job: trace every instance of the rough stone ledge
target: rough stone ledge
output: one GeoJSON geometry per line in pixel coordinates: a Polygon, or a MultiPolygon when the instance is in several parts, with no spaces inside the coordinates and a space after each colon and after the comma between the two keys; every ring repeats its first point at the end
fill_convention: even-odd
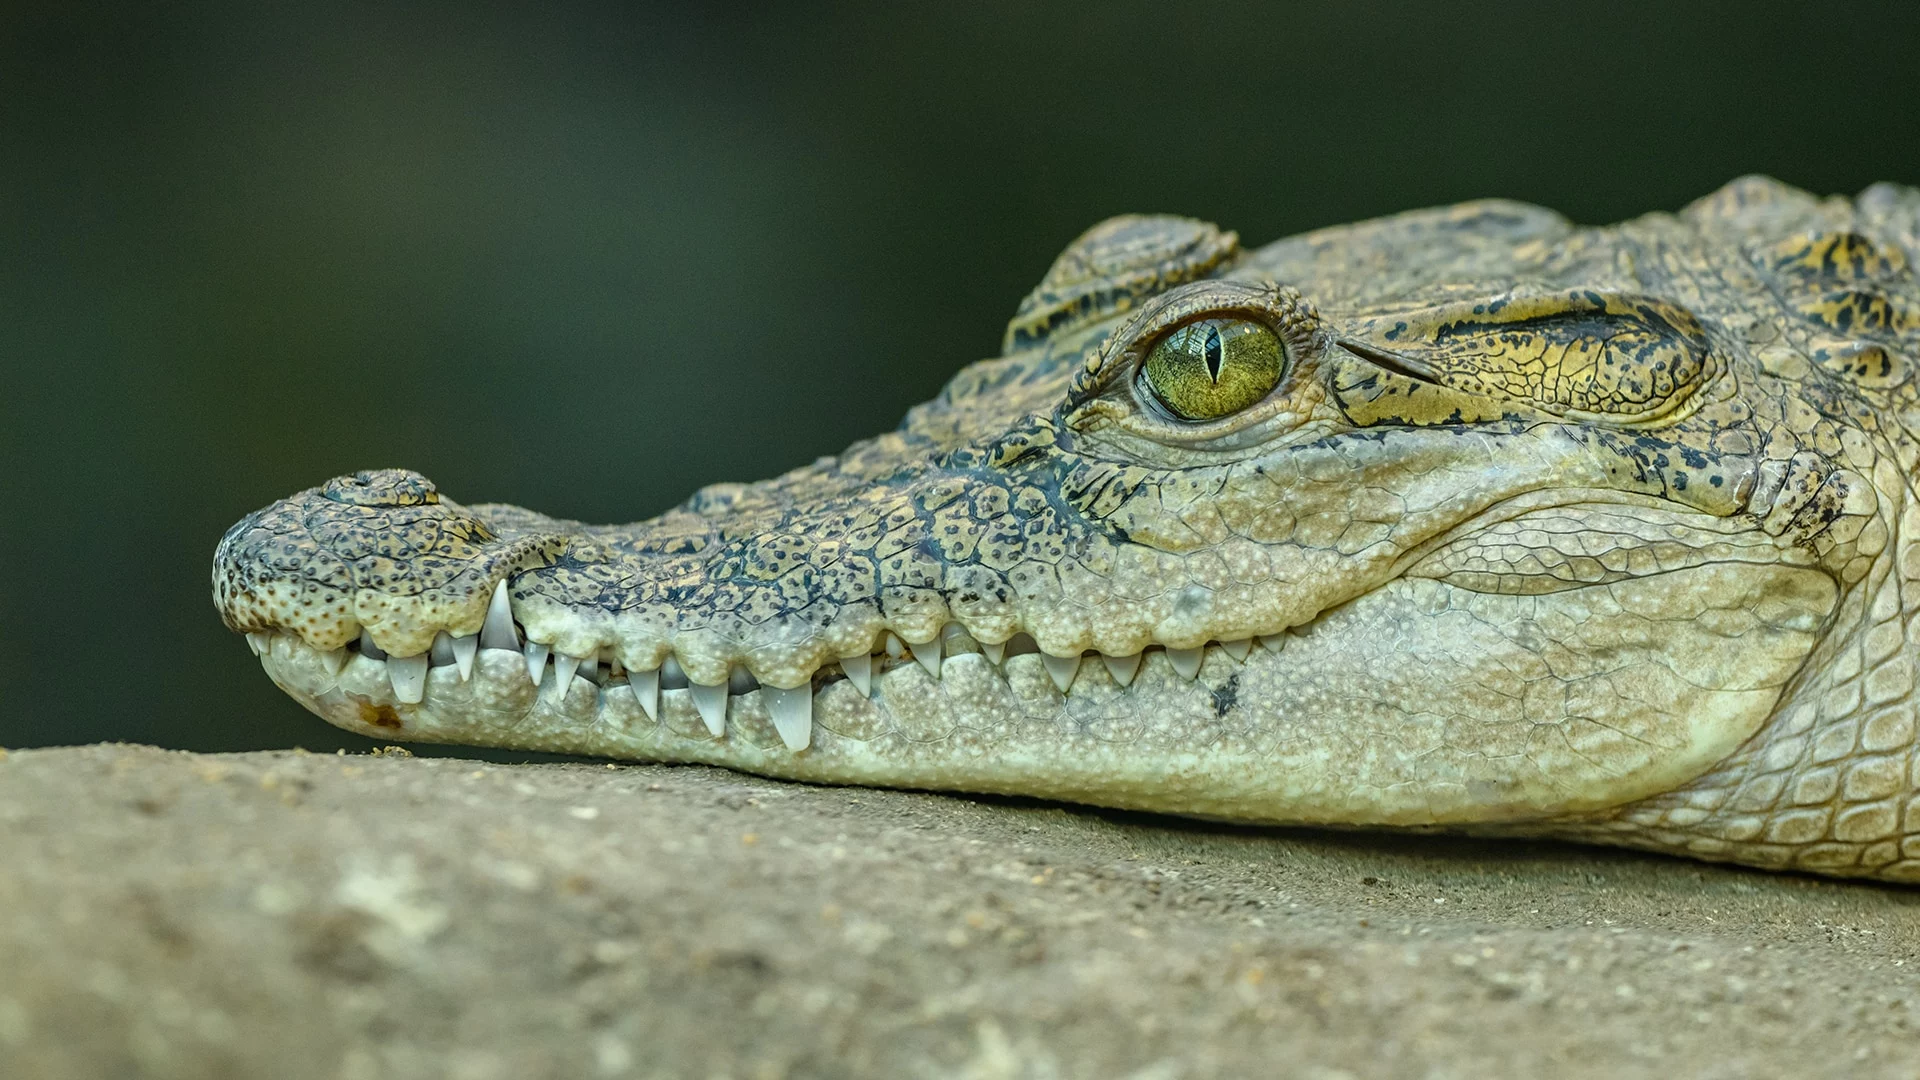
{"type": "Polygon", "coordinates": [[[781,784],[702,768],[494,765],[462,760],[268,753],[204,756],[129,745],[18,751],[0,758],[0,1077],[322,1078],[761,1077],[1193,1078],[1217,1076],[1913,1076],[1920,1072],[1920,890],[1828,882],[1577,847],[1220,828],[1043,805],[781,784]]]}

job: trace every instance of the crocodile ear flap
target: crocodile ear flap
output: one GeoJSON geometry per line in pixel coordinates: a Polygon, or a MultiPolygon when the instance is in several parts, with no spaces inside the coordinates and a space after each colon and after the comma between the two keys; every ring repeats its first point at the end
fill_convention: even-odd
{"type": "Polygon", "coordinates": [[[1121,215],[1099,223],[1081,235],[1057,258],[1043,280],[1022,302],[1004,334],[1003,356],[1027,349],[1071,331],[1129,311],[1145,299],[1214,272],[1239,252],[1238,235],[1206,222],[1170,215],[1121,215]]]}
{"type": "Polygon", "coordinates": [[[1651,297],[1587,290],[1562,293],[1510,294],[1475,303],[1452,304],[1372,319],[1341,335],[1341,343],[1350,351],[1398,375],[1495,401],[1517,403],[1560,417],[1616,423],[1654,423],[1670,418],[1713,375],[1709,341],[1698,320],[1683,308],[1651,297]]]}

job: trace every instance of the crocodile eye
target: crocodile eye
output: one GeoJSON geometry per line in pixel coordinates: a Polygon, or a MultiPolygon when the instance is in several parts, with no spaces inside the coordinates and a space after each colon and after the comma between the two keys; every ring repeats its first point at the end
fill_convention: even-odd
{"type": "Polygon", "coordinates": [[[1141,368],[1143,381],[1154,398],[1176,417],[1190,421],[1206,421],[1222,418],[1259,402],[1279,383],[1286,358],[1285,348],[1272,330],[1258,322],[1232,318],[1205,318],[1176,327],[1153,346],[1141,368]]]}

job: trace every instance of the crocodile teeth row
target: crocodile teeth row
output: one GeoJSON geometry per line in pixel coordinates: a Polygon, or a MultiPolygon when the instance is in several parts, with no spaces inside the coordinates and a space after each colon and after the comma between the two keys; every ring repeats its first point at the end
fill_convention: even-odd
{"type": "MultiPolygon", "coordinates": [[[[480,648],[521,652],[530,680],[544,693],[561,698],[576,676],[614,690],[623,668],[609,647],[590,657],[554,652],[549,645],[523,639],[513,619],[505,580],[496,584],[483,625],[477,633],[458,637],[440,631],[426,653],[403,657],[389,656],[363,628],[358,644],[360,655],[383,663],[396,700],[410,705],[423,702],[429,669],[452,665],[463,682],[470,680],[480,648]],[[599,667],[607,667],[606,678],[600,678],[599,667]]],[[[734,667],[725,682],[709,685],[692,682],[671,654],[655,670],[625,670],[625,684],[649,719],[658,723],[662,691],[686,689],[702,721],[714,738],[725,736],[729,697],[759,691],[783,743],[794,752],[810,746],[813,687],[781,688],[761,684],[743,667],[734,667]]],[[[1098,652],[1062,657],[1042,653],[1030,635],[1020,634],[1005,642],[979,643],[955,623],[930,641],[911,645],[889,631],[875,652],[889,661],[913,661],[938,680],[947,655],[978,651],[998,669],[1011,657],[1037,653],[1050,680],[1063,695],[1069,691],[1088,658],[1097,656],[1115,685],[1129,687],[1137,675],[1145,654],[1111,655],[1098,652]]],[[[840,658],[837,664],[853,688],[865,697],[873,696],[876,654],[864,653],[840,658]]],[[[1244,663],[1256,643],[1275,653],[1283,651],[1287,634],[1214,643],[1233,660],[1244,663]]],[[[1169,664],[1182,678],[1197,679],[1204,658],[1205,648],[1165,648],[1169,664]]],[[[337,677],[346,662],[347,648],[322,653],[322,663],[337,677]]],[[[249,647],[263,657],[271,650],[272,632],[248,633],[249,647]]]]}

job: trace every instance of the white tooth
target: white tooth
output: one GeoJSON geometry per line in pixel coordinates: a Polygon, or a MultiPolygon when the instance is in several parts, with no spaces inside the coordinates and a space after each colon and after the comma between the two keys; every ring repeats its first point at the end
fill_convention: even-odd
{"type": "Polygon", "coordinates": [[[606,665],[609,670],[609,677],[618,678],[623,672],[623,666],[612,645],[601,647],[599,655],[599,663],[606,665]]]}
{"type": "Polygon", "coordinates": [[[1278,635],[1264,635],[1257,638],[1259,644],[1269,651],[1277,654],[1284,650],[1286,643],[1286,635],[1280,634],[1278,635]]]}
{"type": "Polygon", "coordinates": [[[272,632],[264,631],[246,633],[246,637],[251,651],[257,656],[265,656],[269,651],[272,632]]]}
{"type": "Polygon", "coordinates": [[[452,666],[455,661],[450,635],[443,630],[436,633],[429,650],[430,662],[432,666],[452,666]]]}
{"type": "Polygon", "coordinates": [[[905,643],[895,634],[890,632],[885,636],[884,649],[889,656],[898,659],[906,655],[907,649],[905,643]]]}
{"type": "Polygon", "coordinates": [[[685,689],[691,684],[676,658],[669,654],[663,661],[659,670],[662,690],[685,689]]]}
{"type": "Polygon", "coordinates": [[[417,704],[423,700],[425,683],[431,659],[426,652],[408,657],[390,657],[386,662],[389,679],[396,699],[402,703],[417,704]]]}
{"type": "Polygon", "coordinates": [[[453,638],[451,642],[452,650],[462,683],[470,680],[480,640],[476,634],[453,638]]]}
{"type": "Polygon", "coordinates": [[[807,748],[810,742],[812,693],[810,684],[791,690],[762,685],[760,690],[774,725],[788,749],[796,752],[807,748]]]}
{"type": "Polygon", "coordinates": [[[553,693],[557,699],[564,700],[570,690],[572,679],[581,662],[579,658],[560,652],[553,652],[552,657],[555,676],[553,693]]]}
{"type": "Polygon", "coordinates": [[[1236,661],[1244,662],[1250,654],[1253,643],[1251,639],[1239,639],[1241,640],[1220,642],[1221,648],[1236,661]]]}
{"type": "Polygon", "coordinates": [[[1041,656],[1043,664],[1052,681],[1063,694],[1069,689],[1078,671],[1082,658],[1078,655],[1070,657],[1056,657],[1042,653],[1041,656]]]}
{"type": "Polygon", "coordinates": [[[1005,652],[1005,642],[990,644],[981,644],[981,650],[994,666],[998,666],[1003,663],[1005,652]]]}
{"type": "Polygon", "coordinates": [[[513,622],[507,591],[507,582],[503,579],[496,586],[489,604],[484,623],[479,634],[479,648],[518,650],[521,644],[513,622]]]}
{"type": "Polygon", "coordinates": [[[524,651],[529,677],[536,688],[541,685],[550,649],[548,645],[528,641],[524,651]]]}
{"type": "Polygon", "coordinates": [[[716,738],[724,735],[728,696],[726,682],[710,686],[690,682],[691,694],[695,705],[710,733],[716,738]]]}
{"type": "Polygon", "coordinates": [[[320,658],[322,665],[327,671],[330,676],[337,677],[343,669],[346,661],[347,654],[344,646],[320,653],[320,658]]]}
{"type": "Polygon", "coordinates": [[[937,637],[929,642],[912,646],[914,657],[936,681],[940,678],[943,652],[941,639],[937,637]]]}
{"type": "Polygon", "coordinates": [[[629,671],[627,676],[630,687],[640,706],[650,720],[658,721],[658,705],[660,676],[658,669],[648,671],[629,671]]]}
{"type": "Polygon", "coordinates": [[[371,659],[378,660],[383,660],[387,659],[388,654],[377,646],[374,642],[369,631],[363,628],[361,634],[359,643],[361,653],[371,659]]]}
{"type": "Polygon", "coordinates": [[[871,675],[871,658],[869,654],[864,653],[854,656],[842,657],[839,661],[848,678],[862,695],[870,698],[872,690],[871,675]]]}
{"type": "Polygon", "coordinates": [[[1102,655],[1104,665],[1116,684],[1122,687],[1129,686],[1135,677],[1142,659],[1142,653],[1136,653],[1124,656],[1102,655]]]}
{"type": "Polygon", "coordinates": [[[1168,647],[1165,651],[1168,659],[1175,671],[1183,677],[1191,680],[1197,677],[1203,657],[1204,648],[1178,649],[1168,647]]]}

